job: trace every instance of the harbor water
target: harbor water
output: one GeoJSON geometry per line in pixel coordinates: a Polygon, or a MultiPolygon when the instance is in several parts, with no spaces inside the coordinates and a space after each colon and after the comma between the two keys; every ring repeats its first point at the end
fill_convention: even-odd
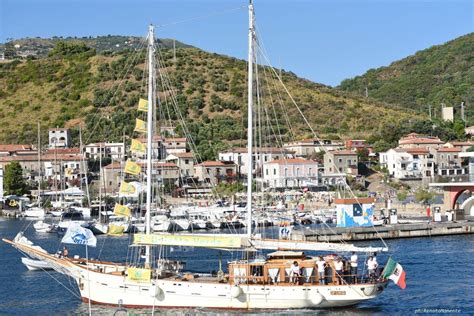
{"type": "MultiPolygon", "coordinates": [[[[350,307],[327,310],[270,311],[274,314],[331,314],[358,315],[363,314],[372,315],[415,314],[433,314],[437,313],[454,314],[474,314],[474,235],[461,235],[441,237],[386,240],[391,252],[377,255],[379,263],[384,263],[390,255],[402,264],[407,274],[407,289],[401,290],[392,282],[381,296],[374,300],[350,307]]],[[[43,315],[88,314],[88,306],[78,298],[75,284],[69,279],[55,272],[28,271],[20,262],[21,254],[11,246],[2,242],[0,246],[0,315],[43,315]]],[[[25,229],[25,236],[51,253],[60,250],[60,239],[54,234],[36,233],[32,226],[32,221],[0,218],[0,238],[12,239],[20,231],[25,229]]],[[[196,248],[194,249],[175,249],[169,255],[186,262],[186,270],[196,272],[210,272],[218,269],[218,251],[196,248]]],[[[129,235],[118,237],[98,236],[97,248],[89,248],[89,257],[113,261],[125,261],[129,242],[129,235]]],[[[197,313],[210,314],[216,313],[235,314],[231,312],[198,310],[164,310],[156,309],[155,314],[193,314],[197,313]]],[[[109,315],[114,313],[118,308],[91,305],[93,314],[109,315]]],[[[83,247],[68,245],[70,255],[78,254],[85,256],[85,251],[83,247]]],[[[223,252],[222,257],[224,261],[238,258],[239,254],[223,252]]],[[[151,310],[130,310],[130,314],[151,314],[151,310]]],[[[248,314],[258,314],[255,310],[248,314]]],[[[364,246],[370,243],[359,243],[364,246]]]]}

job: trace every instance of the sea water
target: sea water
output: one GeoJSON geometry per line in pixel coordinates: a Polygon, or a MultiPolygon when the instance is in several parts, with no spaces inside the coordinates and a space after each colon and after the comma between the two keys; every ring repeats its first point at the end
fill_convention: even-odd
{"type": "MultiPolygon", "coordinates": [[[[260,314],[305,314],[309,315],[320,314],[369,315],[416,314],[474,314],[474,235],[455,235],[444,237],[400,239],[386,241],[390,249],[389,253],[377,254],[378,261],[383,264],[389,256],[402,264],[407,274],[407,288],[403,291],[391,282],[383,294],[377,298],[351,307],[333,309],[309,310],[264,311],[260,314]]],[[[21,254],[8,244],[0,242],[0,315],[45,315],[88,314],[88,306],[79,299],[76,285],[68,278],[52,271],[28,271],[20,260],[21,254]]],[[[12,239],[21,230],[25,230],[25,235],[36,244],[53,253],[61,249],[60,239],[55,234],[35,233],[31,220],[16,220],[0,218],[0,238],[12,239]]],[[[214,250],[191,248],[173,250],[169,255],[186,262],[186,270],[207,273],[217,270],[219,253],[214,250]]],[[[130,240],[128,234],[121,237],[98,236],[97,248],[89,248],[89,256],[111,261],[125,261],[130,240]]],[[[162,310],[156,309],[155,314],[215,314],[235,314],[232,312],[197,310],[162,310]]],[[[92,305],[92,314],[111,315],[116,312],[117,308],[92,305]]],[[[84,247],[68,245],[70,256],[77,254],[85,256],[84,247]]],[[[221,252],[223,263],[229,260],[237,259],[239,255],[231,252],[221,252]]],[[[151,314],[151,310],[137,310],[129,309],[128,314],[151,314]]],[[[380,241],[358,243],[358,245],[381,245],[380,241]]],[[[259,314],[253,311],[248,314],[259,314]]]]}

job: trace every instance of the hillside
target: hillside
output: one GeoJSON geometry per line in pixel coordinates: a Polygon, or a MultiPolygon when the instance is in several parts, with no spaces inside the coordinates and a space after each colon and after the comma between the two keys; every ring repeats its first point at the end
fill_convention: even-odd
{"type": "MultiPolygon", "coordinates": [[[[59,42],[46,58],[0,63],[0,142],[34,143],[36,139],[36,124],[39,119],[44,136],[48,127],[73,127],[77,141],[78,124],[83,127],[85,141],[112,140],[122,139],[122,134],[131,135],[135,118],[137,114],[136,107],[139,96],[144,97],[144,51],[138,56],[129,50],[99,53],[83,44],[59,42]]],[[[218,149],[238,144],[245,136],[246,115],[242,116],[242,109],[246,114],[246,61],[206,52],[196,48],[187,47],[176,49],[176,61],[173,60],[173,51],[165,48],[161,52],[162,59],[177,95],[178,110],[183,116],[201,154],[205,159],[214,158],[218,149]]],[[[369,137],[373,141],[397,137],[395,130],[402,133],[424,118],[411,111],[360,97],[350,95],[342,91],[301,79],[289,72],[282,72],[283,80],[313,127],[320,136],[339,137],[369,137]]],[[[278,123],[272,122],[274,130],[278,129],[284,141],[311,136],[297,110],[281,89],[271,88],[268,93],[279,93],[280,101],[274,113],[285,117],[278,123]]],[[[161,94],[160,115],[172,120],[165,123],[179,125],[176,121],[179,115],[171,105],[169,95],[161,94]]],[[[178,126],[177,130],[182,134],[182,129],[178,126]]],[[[273,145],[275,140],[267,140],[273,145]]]]}
{"type": "MultiPolygon", "coordinates": [[[[47,57],[49,52],[53,49],[58,42],[75,43],[83,43],[100,53],[109,52],[117,52],[129,49],[136,49],[144,39],[140,37],[132,36],[108,35],[107,36],[85,37],[78,38],[76,37],[55,37],[50,39],[36,38],[28,38],[13,40],[3,44],[0,44],[0,52],[7,50],[7,54],[23,57],[31,57],[38,58],[47,57]]],[[[173,39],[156,39],[156,41],[161,47],[168,48],[173,48],[173,39]]],[[[189,48],[191,46],[175,40],[174,46],[178,48],[189,48]]]]}
{"type": "Polygon", "coordinates": [[[433,106],[433,113],[439,116],[442,102],[447,106],[455,106],[459,109],[462,100],[467,105],[466,110],[467,117],[471,125],[474,124],[474,32],[440,45],[431,47],[399,61],[394,62],[388,66],[369,70],[364,75],[343,81],[338,88],[344,91],[353,92],[359,95],[363,95],[367,86],[370,97],[382,101],[394,104],[398,104],[404,107],[428,113],[429,104],[433,106]]]}

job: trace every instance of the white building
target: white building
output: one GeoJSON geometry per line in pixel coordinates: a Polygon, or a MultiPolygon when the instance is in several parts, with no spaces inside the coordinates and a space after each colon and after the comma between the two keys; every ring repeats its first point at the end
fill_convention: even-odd
{"type": "Polygon", "coordinates": [[[320,152],[343,149],[344,145],[341,141],[337,141],[326,139],[304,139],[306,140],[297,141],[286,143],[282,146],[286,149],[294,152],[297,157],[309,157],[314,154],[320,152]]]}
{"type": "Polygon", "coordinates": [[[389,175],[397,179],[411,179],[432,178],[434,175],[435,162],[434,157],[427,148],[396,148],[394,149],[390,149],[386,152],[380,154],[379,158],[381,166],[387,168],[389,175]]]}
{"type": "Polygon", "coordinates": [[[226,182],[231,182],[235,179],[236,175],[236,171],[237,167],[233,162],[213,161],[205,161],[201,163],[194,166],[195,171],[194,172],[195,176],[200,182],[208,184],[215,185],[223,181],[226,182]]]}
{"type": "Polygon", "coordinates": [[[52,148],[66,148],[70,147],[71,143],[71,137],[70,130],[65,128],[52,128],[48,130],[49,142],[49,147],[52,148]]]}
{"type": "Polygon", "coordinates": [[[399,148],[423,148],[434,149],[442,147],[445,143],[438,138],[439,137],[429,136],[423,135],[415,133],[411,133],[399,139],[399,148]]]}
{"type": "Polygon", "coordinates": [[[115,160],[123,160],[125,153],[125,148],[124,143],[120,142],[121,143],[112,143],[102,142],[100,143],[92,143],[85,146],[85,155],[87,159],[99,159],[100,155],[103,158],[109,157],[115,160]]]}
{"type": "Polygon", "coordinates": [[[266,186],[277,189],[278,188],[297,188],[311,186],[318,186],[318,164],[316,161],[299,158],[294,158],[290,159],[280,159],[264,163],[263,168],[263,180],[266,186]]]}
{"type": "Polygon", "coordinates": [[[168,155],[178,153],[185,153],[186,151],[187,143],[187,139],[185,138],[165,138],[163,141],[163,146],[165,150],[165,155],[168,155]]]}
{"type": "Polygon", "coordinates": [[[183,153],[177,153],[171,154],[166,157],[166,161],[169,162],[176,164],[178,167],[180,172],[180,176],[184,178],[189,177],[193,177],[194,175],[194,160],[193,153],[191,152],[185,152],[183,153]]]}
{"type": "MultiPolygon", "coordinates": [[[[262,168],[263,164],[271,161],[286,158],[294,158],[294,152],[283,148],[269,147],[263,147],[261,148],[254,148],[252,156],[253,156],[253,160],[252,173],[260,173],[262,168]]],[[[235,148],[228,151],[222,152],[219,153],[219,161],[234,162],[237,166],[237,173],[240,175],[248,175],[248,157],[247,148],[235,148]]]]}

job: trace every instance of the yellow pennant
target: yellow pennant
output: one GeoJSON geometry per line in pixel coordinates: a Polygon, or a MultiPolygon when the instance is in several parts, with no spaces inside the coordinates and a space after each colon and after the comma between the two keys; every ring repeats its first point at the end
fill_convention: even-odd
{"type": "Polygon", "coordinates": [[[128,268],[127,271],[128,279],[136,281],[143,281],[145,282],[150,281],[151,277],[151,270],[149,269],[135,268],[128,268]]]}
{"type": "Polygon", "coordinates": [[[65,176],[68,177],[72,176],[73,172],[73,169],[71,168],[66,168],[65,171],[65,176]]]}
{"type": "Polygon", "coordinates": [[[138,164],[132,161],[126,161],[124,172],[130,174],[135,175],[139,175],[141,171],[141,166],[138,164]]]}
{"type": "Polygon", "coordinates": [[[142,120],[138,119],[136,119],[136,123],[134,131],[142,133],[146,133],[147,131],[147,129],[146,122],[142,120]]]}
{"type": "Polygon", "coordinates": [[[147,112],[148,110],[148,101],[144,99],[140,98],[138,106],[138,111],[147,112]]]}
{"type": "Polygon", "coordinates": [[[124,231],[124,227],[122,226],[115,225],[113,224],[109,224],[108,231],[107,235],[119,236],[123,235],[124,231]]]}
{"type": "Polygon", "coordinates": [[[136,139],[132,139],[131,146],[130,148],[131,152],[138,153],[146,153],[146,145],[141,142],[140,141],[136,139]]]}
{"type": "Polygon", "coordinates": [[[126,206],[116,203],[114,209],[114,214],[118,216],[120,216],[129,217],[131,214],[130,209],[126,206]]]}
{"type": "Polygon", "coordinates": [[[136,190],[135,186],[124,181],[122,181],[120,186],[119,193],[125,195],[132,195],[136,194],[136,190]]]}

